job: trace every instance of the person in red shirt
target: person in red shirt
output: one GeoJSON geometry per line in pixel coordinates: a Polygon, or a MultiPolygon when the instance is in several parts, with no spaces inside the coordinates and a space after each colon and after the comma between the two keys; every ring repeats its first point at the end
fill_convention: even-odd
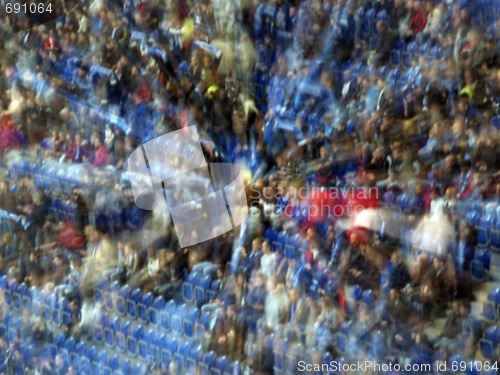
{"type": "Polygon", "coordinates": [[[461,164],[461,172],[459,176],[459,179],[457,187],[457,199],[464,199],[470,197],[473,192],[475,187],[474,178],[475,173],[472,167],[470,160],[464,160],[461,164]]]}
{"type": "Polygon", "coordinates": [[[94,135],[93,138],[93,144],[95,151],[95,156],[94,161],[92,167],[93,168],[100,166],[104,166],[108,165],[110,160],[108,151],[105,145],[103,144],[99,135],[94,135]]]}
{"type": "Polygon", "coordinates": [[[83,158],[87,156],[86,152],[86,148],[83,143],[82,135],[78,132],[75,136],[75,140],[71,142],[70,143],[67,148],[66,155],[66,160],[69,162],[82,162],[83,158]]]}
{"type": "Polygon", "coordinates": [[[410,25],[414,35],[415,34],[420,32],[425,28],[427,21],[427,15],[424,8],[423,8],[421,3],[419,1],[415,1],[414,4],[414,14],[410,21],[410,25]]]}
{"type": "Polygon", "coordinates": [[[50,51],[54,50],[57,46],[57,42],[52,32],[49,33],[51,34],[43,34],[44,40],[44,47],[45,51],[50,51]]]}

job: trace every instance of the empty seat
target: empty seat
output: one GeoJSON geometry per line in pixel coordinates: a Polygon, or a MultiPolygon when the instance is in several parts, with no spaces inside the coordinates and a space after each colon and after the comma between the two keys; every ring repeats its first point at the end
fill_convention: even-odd
{"type": "Polygon", "coordinates": [[[104,302],[106,309],[111,310],[113,310],[114,306],[114,301],[118,293],[120,288],[120,284],[119,281],[115,281],[110,284],[109,289],[108,291],[104,292],[104,302]]]}
{"type": "Polygon", "coordinates": [[[110,322],[109,327],[104,328],[104,339],[106,346],[110,347],[114,347],[115,343],[115,337],[116,333],[118,333],[120,329],[120,318],[118,317],[114,317],[110,322]]]}
{"type": "Polygon", "coordinates": [[[137,325],[132,328],[132,335],[131,335],[127,337],[127,351],[130,355],[135,356],[136,356],[138,352],[137,349],[137,344],[139,340],[141,340],[143,335],[144,329],[142,325],[137,325]]]}
{"type": "MultiPolygon", "coordinates": [[[[123,360],[122,360],[119,365],[118,372],[121,375],[129,375],[131,362],[127,359],[123,360]]],[[[139,372],[132,372],[132,375],[139,374],[139,372]]]]}
{"type": "Polygon", "coordinates": [[[102,369],[106,366],[107,362],[107,352],[106,350],[102,350],[97,353],[97,354],[94,360],[91,364],[92,372],[93,375],[100,374],[98,375],[103,375],[102,373],[102,369]]]}
{"type": "Polygon", "coordinates": [[[129,297],[131,288],[127,283],[120,288],[120,290],[115,298],[116,300],[116,311],[121,315],[125,314],[126,310],[126,301],[129,297]]]}
{"type": "Polygon", "coordinates": [[[230,363],[229,364],[227,367],[227,374],[234,375],[241,375],[241,363],[238,361],[234,361],[230,363]]]}
{"type": "MultiPolygon", "coordinates": [[[[265,239],[266,239],[272,243],[275,240],[277,233],[276,229],[272,227],[268,227],[270,228],[267,228],[264,235],[265,239]]],[[[294,120],[294,118],[292,119],[288,119],[290,120],[294,120]]]]}
{"type": "Polygon", "coordinates": [[[163,296],[159,296],[154,299],[154,300],[150,308],[149,309],[149,321],[154,325],[158,325],[160,322],[160,317],[159,319],[160,312],[163,308],[165,303],[165,300],[163,296]]]}
{"type": "Polygon", "coordinates": [[[225,371],[227,367],[228,362],[228,358],[226,356],[217,357],[214,363],[214,367],[219,373],[220,374],[224,374],[225,371]]]}
{"type": "Polygon", "coordinates": [[[283,249],[287,243],[288,239],[288,233],[285,231],[281,231],[277,234],[275,242],[273,242],[273,245],[275,249],[283,249]]]}
{"type": "Polygon", "coordinates": [[[152,344],[150,344],[150,351],[158,362],[159,364],[161,361],[161,352],[165,347],[167,339],[167,337],[164,333],[160,333],[155,336],[152,344]]]}
{"type": "Polygon", "coordinates": [[[490,237],[491,247],[496,250],[500,250],[500,221],[497,214],[497,217],[496,222],[494,226],[491,230],[490,237]]]}
{"type": "Polygon", "coordinates": [[[80,368],[80,362],[81,364],[80,358],[84,356],[85,354],[86,348],[86,344],[84,341],[80,341],[74,346],[73,350],[70,354],[70,359],[72,364],[80,368]]]}
{"type": "Polygon", "coordinates": [[[496,214],[489,214],[483,215],[480,219],[477,227],[476,228],[477,238],[477,242],[479,246],[485,246],[489,244],[491,230],[493,226],[496,214]]]}
{"type": "Polygon", "coordinates": [[[126,301],[126,307],[127,315],[131,318],[135,319],[137,316],[137,302],[138,304],[141,299],[142,295],[142,292],[140,288],[136,288],[131,292],[130,296],[126,301]]]}
{"type": "Polygon", "coordinates": [[[209,326],[212,318],[210,312],[206,312],[202,313],[198,322],[195,322],[195,332],[197,337],[203,337],[205,333],[209,330],[209,326]]]}
{"type": "Polygon", "coordinates": [[[215,361],[216,355],[215,351],[209,351],[203,355],[202,363],[210,368],[213,366],[215,361]]]}
{"type": "Polygon", "coordinates": [[[192,348],[190,353],[188,357],[185,360],[186,363],[188,368],[196,366],[196,364],[202,360],[203,350],[202,344],[197,346],[192,348]]]}
{"type": "Polygon", "coordinates": [[[188,302],[192,301],[194,297],[194,292],[193,294],[194,289],[197,284],[199,279],[202,276],[197,272],[193,272],[188,275],[188,276],[186,280],[183,284],[183,296],[184,300],[188,302]]]}
{"type": "Polygon", "coordinates": [[[90,374],[91,372],[91,364],[94,360],[96,355],[97,349],[95,346],[90,346],[87,350],[84,356],[80,357],[80,369],[82,373],[86,374],[90,374]]]}
{"type": "Polygon", "coordinates": [[[185,359],[189,356],[191,349],[191,342],[189,341],[184,341],[184,342],[180,344],[178,348],[178,352],[176,354],[175,353],[173,358],[176,362],[180,368],[183,368],[185,359]]]}
{"type": "Polygon", "coordinates": [[[349,288],[349,297],[357,301],[358,301],[361,299],[362,291],[363,293],[361,286],[357,285],[354,285],[349,288]]]}
{"type": "Polygon", "coordinates": [[[124,321],[120,327],[120,331],[115,333],[115,343],[116,347],[119,351],[124,352],[126,349],[126,340],[129,335],[131,332],[131,322],[129,321],[124,321]]]}
{"type": "Polygon", "coordinates": [[[496,128],[496,129],[500,129],[500,116],[496,115],[497,116],[493,116],[490,121],[490,126],[492,126],[496,128]]]}
{"type": "Polygon", "coordinates": [[[480,347],[482,355],[487,359],[493,359],[495,352],[500,340],[500,328],[497,326],[490,326],[485,331],[483,339],[480,340],[480,347]]]}
{"type": "Polygon", "coordinates": [[[153,329],[149,329],[149,330],[145,332],[142,339],[138,341],[139,350],[139,354],[141,358],[146,359],[148,355],[150,345],[152,345],[155,337],[155,330],[153,329]]]}
{"type": "Polygon", "coordinates": [[[104,278],[100,280],[97,286],[97,291],[96,289],[95,296],[96,302],[101,303],[105,302],[104,301],[104,293],[108,290],[109,282],[107,278],[104,278]]]}
{"type": "Polygon", "coordinates": [[[199,312],[198,308],[192,308],[187,314],[186,318],[184,321],[184,332],[185,336],[190,338],[193,337],[194,333],[194,326],[199,316],[199,312]]]}
{"type": "Polygon", "coordinates": [[[198,284],[195,288],[195,300],[199,307],[200,306],[205,302],[206,298],[206,292],[209,288],[211,283],[211,276],[209,275],[205,275],[199,279],[198,284]]]}
{"type": "Polygon", "coordinates": [[[171,326],[172,332],[178,335],[182,335],[183,333],[183,322],[186,315],[188,311],[188,308],[186,304],[182,304],[178,306],[177,306],[176,310],[171,316],[171,326]]]}
{"type": "Polygon", "coordinates": [[[119,357],[116,353],[108,358],[107,365],[109,368],[114,369],[118,368],[119,361],[119,357]]]}
{"type": "Polygon", "coordinates": [[[178,346],[178,339],[175,337],[173,337],[168,339],[165,346],[165,350],[173,357],[173,355],[177,352],[178,346]]]}
{"type": "Polygon", "coordinates": [[[140,303],[137,304],[137,314],[139,318],[142,322],[147,323],[149,319],[149,315],[148,312],[154,298],[154,296],[151,292],[147,292],[149,293],[144,294],[140,303]]]}
{"type": "Polygon", "coordinates": [[[376,19],[380,21],[387,21],[388,19],[388,14],[386,10],[380,10],[376,15],[376,19]]]}
{"type": "Polygon", "coordinates": [[[171,315],[175,312],[176,306],[175,302],[173,300],[169,300],[164,306],[164,307],[160,313],[160,323],[161,327],[167,331],[171,331],[171,315]]]}
{"type": "Polygon", "coordinates": [[[16,291],[12,293],[12,301],[14,308],[18,310],[21,309],[22,305],[22,300],[27,290],[27,284],[23,282],[17,286],[17,290],[16,291]]]}
{"type": "Polygon", "coordinates": [[[376,11],[372,8],[365,11],[364,16],[365,19],[372,20],[374,19],[376,15],[376,11]]]}

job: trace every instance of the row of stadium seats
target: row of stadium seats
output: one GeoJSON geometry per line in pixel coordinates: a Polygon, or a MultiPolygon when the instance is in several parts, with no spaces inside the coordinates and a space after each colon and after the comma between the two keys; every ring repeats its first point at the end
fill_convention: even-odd
{"type": "MultiPolygon", "coordinates": [[[[47,354],[53,358],[58,354],[62,355],[67,363],[71,363],[76,368],[77,373],[97,375],[134,375],[142,373],[143,366],[139,363],[132,366],[130,359],[122,357],[118,354],[113,354],[106,349],[99,350],[96,345],[88,345],[83,341],[76,343],[72,337],[65,339],[63,334],[59,334],[54,337],[53,343],[47,345],[47,354]]],[[[168,343],[168,349],[162,349],[156,360],[166,369],[171,361],[175,361],[180,369],[194,369],[198,366],[203,374],[218,375],[226,374],[233,375],[241,375],[241,365],[239,361],[228,362],[227,356],[216,357],[215,352],[211,351],[203,354],[201,345],[191,347],[191,343],[187,341],[179,344],[176,340],[163,340],[168,343]]],[[[139,344],[140,350],[148,351],[148,355],[140,356],[144,359],[159,352],[159,340],[155,339],[153,343],[143,342],[139,344]]]]}
{"type": "MultiPolygon", "coordinates": [[[[129,357],[137,357],[144,359],[154,356],[158,363],[168,364],[171,360],[175,360],[179,367],[195,365],[207,370],[203,373],[215,375],[227,373],[232,374],[240,374],[241,364],[236,361],[228,365],[226,357],[215,358],[215,352],[203,353],[201,346],[197,345],[195,338],[203,338],[205,333],[209,328],[211,317],[210,313],[200,314],[197,308],[190,308],[185,303],[177,306],[173,300],[168,302],[163,306],[163,297],[157,297],[153,303],[158,309],[150,307],[147,321],[153,326],[146,330],[142,324],[133,325],[131,320],[122,320],[116,316],[111,319],[109,313],[101,313],[93,325],[91,335],[94,344],[85,349],[85,342],[76,343],[73,338],[64,339],[64,334],[57,334],[54,338],[54,342],[47,346],[47,354],[54,358],[58,353],[64,356],[66,360],[78,368],[78,373],[91,374],[137,374],[138,366],[130,367],[130,360],[119,361],[119,355],[108,355],[105,348],[97,353],[97,348],[103,346],[110,350],[114,349],[129,357]]],[[[48,325],[60,327],[62,323],[69,323],[71,312],[64,297],[58,298],[55,293],[48,295],[37,292],[35,287],[27,288],[25,283],[18,284],[15,280],[8,281],[3,276],[0,280],[0,288],[6,298],[6,306],[14,311],[14,315],[18,310],[31,311],[33,315],[42,317],[48,325]],[[64,313],[68,318],[61,318],[64,313]]],[[[9,341],[13,342],[18,338],[22,321],[22,317],[14,317],[13,313],[7,313],[0,327],[0,334],[6,334],[9,341]]],[[[113,296],[109,291],[116,287],[111,285],[108,291],[102,294],[105,306],[113,296]]],[[[141,320],[141,310],[145,305],[137,303],[137,315],[141,320]]],[[[141,302],[153,295],[146,292],[141,302]]]]}

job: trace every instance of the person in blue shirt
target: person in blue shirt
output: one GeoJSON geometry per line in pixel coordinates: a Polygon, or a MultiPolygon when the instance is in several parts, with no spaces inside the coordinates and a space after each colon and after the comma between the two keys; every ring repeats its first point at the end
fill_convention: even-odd
{"type": "Polygon", "coordinates": [[[245,306],[246,304],[245,314],[248,321],[257,321],[262,315],[264,313],[266,297],[267,294],[265,277],[262,273],[258,272],[255,278],[255,283],[250,285],[247,294],[245,298],[245,306]]]}
{"type": "Polygon", "coordinates": [[[338,23],[334,27],[334,31],[336,34],[336,39],[338,51],[338,56],[341,61],[346,61],[350,59],[354,48],[355,39],[356,23],[354,18],[356,7],[356,1],[352,1],[346,5],[340,16],[338,23]]]}
{"type": "Polygon", "coordinates": [[[252,272],[260,268],[260,259],[262,256],[262,249],[261,251],[262,240],[259,238],[255,238],[252,242],[252,248],[250,252],[246,255],[244,263],[245,270],[248,278],[252,272]]]}
{"type": "Polygon", "coordinates": [[[456,249],[456,254],[454,254],[456,268],[459,273],[467,273],[470,269],[470,262],[473,260],[475,252],[476,241],[475,228],[464,220],[459,223],[459,232],[458,230],[459,237],[456,249]]]}
{"type": "Polygon", "coordinates": [[[483,117],[479,111],[475,108],[470,105],[470,96],[466,93],[461,93],[458,99],[457,113],[464,121],[468,129],[476,129],[483,121],[483,117]]]}
{"type": "Polygon", "coordinates": [[[148,106],[146,102],[142,96],[137,93],[133,95],[134,108],[131,112],[129,116],[129,124],[133,124],[132,131],[132,136],[138,139],[145,139],[150,131],[155,130],[150,128],[148,129],[146,126],[148,122],[149,115],[149,111],[148,106]]]}

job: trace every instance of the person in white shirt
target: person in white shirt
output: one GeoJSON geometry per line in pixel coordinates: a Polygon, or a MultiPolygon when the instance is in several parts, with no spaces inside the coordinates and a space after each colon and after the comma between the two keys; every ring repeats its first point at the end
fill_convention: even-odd
{"type": "Polygon", "coordinates": [[[267,278],[265,279],[269,279],[274,269],[275,263],[275,258],[274,254],[271,250],[270,242],[266,240],[262,244],[262,250],[263,254],[260,261],[261,265],[260,272],[267,278]]]}
{"type": "Polygon", "coordinates": [[[266,297],[265,306],[265,322],[269,328],[273,329],[276,332],[278,332],[283,322],[282,320],[283,316],[287,314],[288,300],[287,294],[285,288],[284,284],[276,284],[274,280],[269,279],[266,286],[268,293],[266,297]]]}
{"type": "Polygon", "coordinates": [[[426,10],[428,14],[427,22],[423,32],[427,37],[430,36],[435,35],[438,33],[442,16],[440,8],[435,5],[434,1],[428,1],[426,10]]]}
{"type": "Polygon", "coordinates": [[[436,187],[433,187],[430,193],[431,200],[430,207],[430,212],[431,216],[437,215],[441,215],[445,214],[445,199],[441,196],[439,188],[435,186],[436,187]]]}

